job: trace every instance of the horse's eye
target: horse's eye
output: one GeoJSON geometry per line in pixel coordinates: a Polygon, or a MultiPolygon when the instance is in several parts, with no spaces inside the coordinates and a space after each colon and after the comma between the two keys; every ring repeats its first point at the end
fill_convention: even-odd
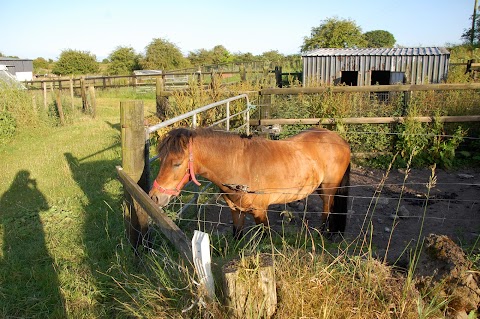
{"type": "Polygon", "coordinates": [[[181,166],[181,163],[173,163],[174,168],[175,167],[177,167],[181,166]]]}

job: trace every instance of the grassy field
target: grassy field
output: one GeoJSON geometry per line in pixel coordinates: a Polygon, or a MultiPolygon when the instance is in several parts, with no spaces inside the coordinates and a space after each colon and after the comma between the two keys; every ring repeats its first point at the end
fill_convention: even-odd
{"type": "MultiPolygon", "coordinates": [[[[20,130],[15,139],[0,147],[1,176],[0,185],[0,291],[0,317],[45,317],[99,317],[110,314],[111,309],[104,302],[110,297],[105,294],[105,285],[111,284],[107,275],[116,257],[116,252],[124,240],[120,183],[116,180],[115,165],[121,163],[119,131],[119,99],[100,99],[97,118],[93,119],[79,112],[72,114],[71,124],[63,127],[39,127],[20,130]]],[[[145,106],[152,107],[154,101],[147,101],[145,106]]]]}

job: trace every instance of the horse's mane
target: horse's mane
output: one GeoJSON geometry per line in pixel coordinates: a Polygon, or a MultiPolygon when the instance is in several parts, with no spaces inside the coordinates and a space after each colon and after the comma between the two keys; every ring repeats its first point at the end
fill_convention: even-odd
{"type": "Polygon", "coordinates": [[[197,137],[215,138],[223,140],[230,140],[246,138],[250,139],[253,136],[249,135],[240,135],[232,133],[227,131],[215,130],[211,128],[199,128],[195,129],[187,128],[175,128],[168,132],[162,139],[159,143],[157,147],[157,152],[160,159],[164,158],[167,154],[172,153],[177,154],[183,152],[187,147],[190,139],[197,137]]]}

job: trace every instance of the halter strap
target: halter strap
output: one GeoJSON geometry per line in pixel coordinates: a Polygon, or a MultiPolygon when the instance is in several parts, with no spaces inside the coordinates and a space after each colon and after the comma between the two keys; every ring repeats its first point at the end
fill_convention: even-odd
{"type": "Polygon", "coordinates": [[[178,196],[182,187],[189,180],[193,181],[196,185],[200,186],[201,185],[196,178],[194,172],[192,144],[192,139],[190,139],[188,147],[189,153],[189,157],[188,166],[184,176],[174,189],[167,189],[163,187],[158,183],[156,179],[154,180],[153,187],[157,189],[160,192],[169,195],[178,196]]]}

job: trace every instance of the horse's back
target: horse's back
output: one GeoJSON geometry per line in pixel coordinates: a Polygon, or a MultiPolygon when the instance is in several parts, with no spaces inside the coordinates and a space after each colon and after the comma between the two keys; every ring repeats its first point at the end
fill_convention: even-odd
{"type": "Polygon", "coordinates": [[[287,140],[300,142],[313,143],[315,142],[320,143],[329,143],[335,145],[339,147],[344,148],[344,147],[349,148],[348,143],[337,133],[324,128],[315,127],[301,132],[298,134],[286,139],[287,140]]]}
{"type": "Polygon", "coordinates": [[[349,144],[337,133],[323,128],[313,128],[302,132],[290,138],[291,141],[298,147],[302,148],[305,155],[316,161],[323,173],[325,179],[336,179],[344,174],[350,162],[351,153],[349,144]]]}

